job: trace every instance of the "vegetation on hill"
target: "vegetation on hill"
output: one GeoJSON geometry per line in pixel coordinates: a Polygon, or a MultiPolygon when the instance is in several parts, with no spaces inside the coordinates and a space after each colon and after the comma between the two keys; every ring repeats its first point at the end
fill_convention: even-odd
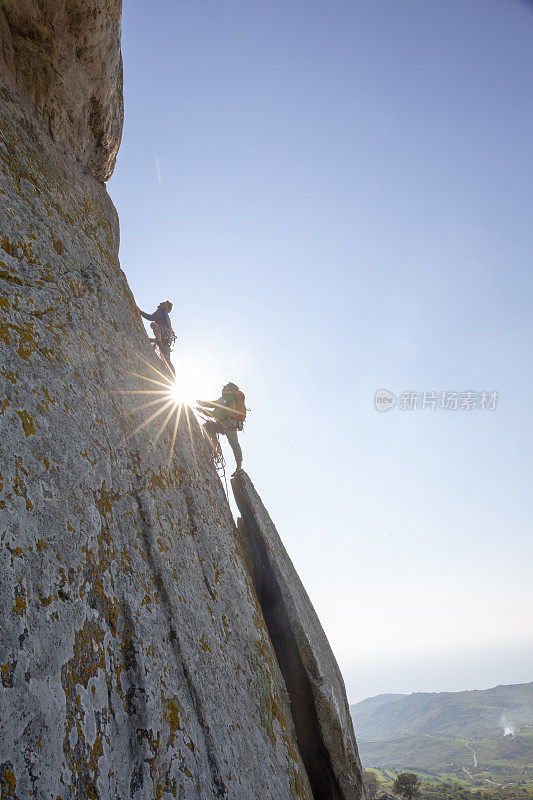
{"type": "Polygon", "coordinates": [[[507,728],[512,732],[525,725],[533,726],[533,683],[499,686],[490,689],[459,692],[425,693],[416,693],[409,695],[381,695],[365,700],[350,707],[358,740],[369,741],[392,739],[420,734],[430,734],[451,737],[457,736],[461,737],[494,738],[502,736],[507,728]]]}
{"type": "Polygon", "coordinates": [[[412,800],[412,798],[420,796],[420,778],[414,773],[410,773],[402,772],[397,775],[392,787],[392,791],[406,800],[412,800]]]}
{"type": "MultiPolygon", "coordinates": [[[[456,780],[429,781],[424,779],[418,772],[417,777],[419,781],[418,788],[420,800],[533,800],[533,788],[512,786],[502,788],[487,786],[483,788],[473,788],[466,786],[464,782],[456,780]]],[[[398,774],[390,771],[374,770],[366,770],[364,774],[365,789],[370,800],[403,800],[397,794],[393,794],[397,785],[398,774]],[[368,787],[372,787],[372,791],[368,792],[368,787]],[[369,777],[374,772],[374,778],[369,777]]]]}
{"type": "Polygon", "coordinates": [[[519,793],[533,788],[533,683],[473,692],[403,695],[381,695],[351,707],[362,762],[367,767],[377,770],[381,779],[390,788],[398,772],[413,771],[420,776],[425,787],[443,785],[449,794],[451,786],[474,789],[478,792],[499,791],[519,793]],[[388,737],[378,735],[371,741],[368,736],[388,732],[388,737]]]}

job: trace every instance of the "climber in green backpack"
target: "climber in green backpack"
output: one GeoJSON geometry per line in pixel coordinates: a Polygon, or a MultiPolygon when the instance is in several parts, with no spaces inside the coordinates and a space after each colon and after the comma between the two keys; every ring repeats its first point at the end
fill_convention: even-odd
{"type": "Polygon", "coordinates": [[[236,463],[236,469],[233,476],[241,469],[243,460],[242,451],[238,438],[238,431],[243,431],[243,424],[246,417],[245,395],[236,384],[230,382],[223,387],[221,397],[216,401],[198,401],[199,409],[203,415],[210,417],[203,426],[204,434],[213,452],[217,448],[219,435],[226,435],[235,457],[236,463]]]}

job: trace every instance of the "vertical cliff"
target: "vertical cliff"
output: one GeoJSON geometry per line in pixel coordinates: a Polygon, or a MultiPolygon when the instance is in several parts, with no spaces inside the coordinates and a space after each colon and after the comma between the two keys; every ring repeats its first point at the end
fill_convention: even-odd
{"type": "MultiPolygon", "coordinates": [[[[13,2],[0,6],[0,422],[0,784],[2,797],[56,799],[259,798],[319,800],[337,796],[317,785],[297,716],[293,717],[290,679],[275,635],[258,600],[255,575],[244,554],[222,487],[206,453],[196,421],[174,427],[175,414],[161,433],[160,424],[168,412],[148,423],[153,407],[140,409],[159,363],[149,345],[118,259],[118,219],[101,180],[110,174],[120,139],[122,106],[118,3],[92,0],[13,2]]],[[[311,683],[311,694],[310,739],[323,742],[331,774],[346,798],[359,798],[359,767],[352,740],[340,738],[338,747],[352,749],[352,761],[337,762],[325,731],[321,702],[311,683]],[[354,773],[352,783],[340,776],[338,764],[354,773]]],[[[346,703],[338,683],[324,690],[323,702],[346,703]]]]}

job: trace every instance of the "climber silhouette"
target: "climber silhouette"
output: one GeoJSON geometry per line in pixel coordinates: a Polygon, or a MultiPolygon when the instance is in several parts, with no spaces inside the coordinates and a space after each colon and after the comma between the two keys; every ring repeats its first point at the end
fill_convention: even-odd
{"type": "Polygon", "coordinates": [[[236,384],[230,382],[222,388],[222,396],[217,401],[197,401],[200,410],[203,414],[213,418],[205,422],[203,426],[203,431],[213,453],[219,448],[219,435],[226,435],[236,460],[236,469],[232,477],[242,468],[243,455],[237,432],[243,430],[243,426],[246,416],[245,395],[236,384]]]}
{"type": "Polygon", "coordinates": [[[158,349],[165,364],[174,376],[175,370],[170,359],[170,353],[176,337],[173,331],[169,315],[173,308],[172,302],[167,300],[160,303],[154,314],[148,314],[137,308],[143,318],[151,322],[150,326],[154,334],[155,338],[151,340],[158,349]]]}

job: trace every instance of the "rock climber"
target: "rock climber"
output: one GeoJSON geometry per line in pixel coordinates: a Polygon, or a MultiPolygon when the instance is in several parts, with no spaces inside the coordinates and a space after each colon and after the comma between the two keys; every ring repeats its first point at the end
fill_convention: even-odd
{"type": "Polygon", "coordinates": [[[148,314],[137,308],[143,318],[151,322],[150,326],[154,334],[155,339],[150,340],[158,347],[163,360],[174,376],[175,370],[170,359],[170,351],[176,337],[173,331],[169,315],[173,308],[172,302],[167,300],[160,303],[154,314],[148,314]]]}
{"type": "Polygon", "coordinates": [[[246,417],[245,395],[236,384],[229,382],[222,389],[221,397],[216,401],[197,401],[202,413],[212,418],[205,422],[203,426],[204,433],[213,451],[217,448],[219,435],[226,435],[236,460],[236,469],[232,477],[242,468],[242,450],[238,438],[238,431],[243,431],[243,424],[246,417]]]}

